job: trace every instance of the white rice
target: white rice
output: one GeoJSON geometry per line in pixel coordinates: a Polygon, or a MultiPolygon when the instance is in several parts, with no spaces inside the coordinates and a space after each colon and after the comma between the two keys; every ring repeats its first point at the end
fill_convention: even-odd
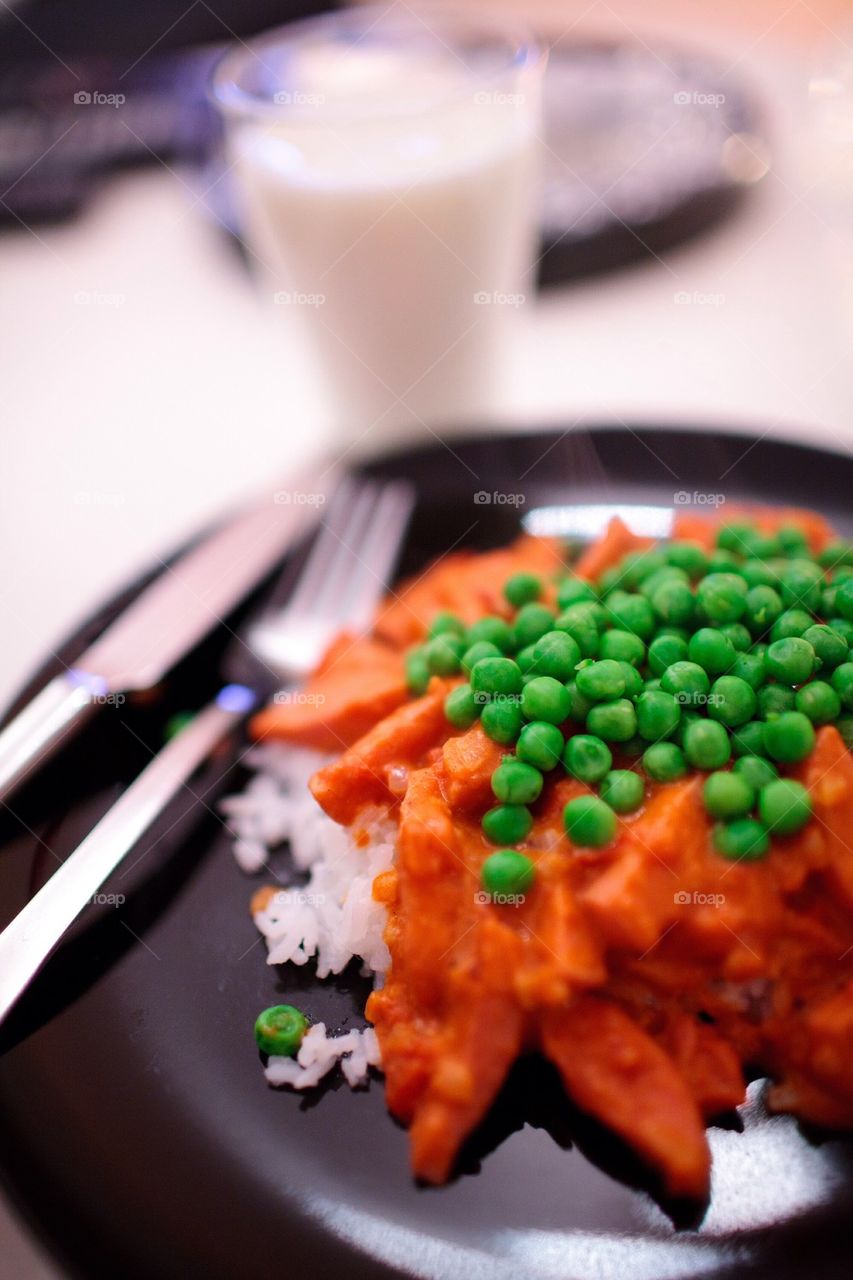
{"type": "MultiPolygon", "coordinates": [[[[330,820],[311,795],[307,780],[327,759],[316,752],[275,743],[257,747],[248,754],[247,763],[256,770],[244,793],[223,799],[221,807],[235,836],[234,855],[243,870],[255,874],[267,865],[271,851],[288,839],[295,870],[309,873],[306,884],[285,884],[253,918],[267,944],[269,965],[315,961],[318,978],[341,972],[355,956],[362,960],[362,970],[380,984],[391,960],[383,938],[387,912],[371,895],[374,877],[392,865],[395,851],[396,825],[383,813],[365,814],[360,824],[370,835],[366,844],[357,847],[349,831],[330,820]]],[[[322,1022],[308,1029],[295,1058],[271,1056],[265,1072],[269,1083],[303,1089],[313,1087],[338,1063],[352,1088],[366,1082],[369,1068],[381,1065],[378,1043],[372,1027],[329,1037],[322,1022]]]]}
{"type": "Polygon", "coordinates": [[[324,1024],[320,1022],[311,1026],[306,1033],[296,1057],[271,1056],[265,1072],[268,1082],[275,1086],[286,1085],[300,1090],[313,1087],[339,1062],[347,1082],[354,1088],[366,1082],[369,1066],[380,1067],[379,1047],[375,1031],[369,1027],[363,1030],[355,1030],[333,1037],[328,1036],[324,1024]]]}

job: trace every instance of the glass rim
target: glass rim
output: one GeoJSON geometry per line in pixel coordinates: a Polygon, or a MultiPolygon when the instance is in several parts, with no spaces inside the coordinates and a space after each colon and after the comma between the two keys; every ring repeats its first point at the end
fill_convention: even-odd
{"type": "Polygon", "coordinates": [[[419,116],[441,106],[449,106],[467,99],[473,92],[501,82],[507,75],[530,73],[545,67],[546,49],[523,23],[466,13],[446,5],[429,5],[429,22],[416,11],[407,10],[400,16],[380,5],[358,5],[352,8],[319,14],[276,26],[250,39],[230,44],[211,69],[208,86],[208,98],[227,117],[289,121],[321,125],[419,116]],[[257,58],[259,50],[298,42],[308,34],[348,29],[366,36],[373,30],[378,30],[384,18],[393,22],[396,17],[401,29],[421,27],[443,44],[441,28],[482,33],[483,37],[505,45],[506,58],[500,64],[481,71],[467,69],[470,83],[458,85],[429,99],[403,103],[375,102],[361,105],[343,102],[318,110],[317,104],[276,102],[272,98],[252,94],[239,85],[239,74],[250,58],[257,58]],[[440,30],[433,32],[432,19],[440,30]]]}

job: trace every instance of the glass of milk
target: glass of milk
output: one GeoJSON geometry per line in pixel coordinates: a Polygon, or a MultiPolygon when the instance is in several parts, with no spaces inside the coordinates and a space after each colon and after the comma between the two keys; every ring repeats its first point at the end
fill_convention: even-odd
{"type": "Polygon", "coordinates": [[[226,121],[226,141],[247,248],[269,294],[298,325],[338,426],[370,449],[394,434],[434,429],[500,411],[517,351],[518,325],[534,290],[537,237],[537,156],[543,52],[527,34],[490,17],[431,7],[423,11],[361,7],[291,24],[229,50],[215,72],[213,93],[226,121]]]}

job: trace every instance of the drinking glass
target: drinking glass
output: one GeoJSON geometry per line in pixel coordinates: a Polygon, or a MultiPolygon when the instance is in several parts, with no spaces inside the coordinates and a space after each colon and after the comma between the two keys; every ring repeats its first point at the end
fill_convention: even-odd
{"type": "Polygon", "coordinates": [[[296,22],[229,49],[214,74],[213,95],[224,116],[227,158],[236,177],[236,198],[248,252],[271,299],[298,324],[332,404],[336,424],[354,436],[381,438],[393,428],[437,425],[494,411],[502,403],[517,345],[519,324],[534,287],[537,237],[537,149],[544,54],[527,33],[496,19],[430,7],[422,12],[366,7],[296,22]]]}

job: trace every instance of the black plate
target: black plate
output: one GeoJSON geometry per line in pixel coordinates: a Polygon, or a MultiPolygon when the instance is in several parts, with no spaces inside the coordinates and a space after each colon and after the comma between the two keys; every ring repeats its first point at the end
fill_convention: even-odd
{"type": "MultiPolygon", "coordinates": [[[[406,1134],[387,1116],[380,1082],[355,1095],[338,1083],[309,1098],[268,1089],[250,1035],[256,1011],[286,995],[334,1028],[359,1024],[365,989],[356,975],[320,985],[308,973],[270,970],[246,907],[253,884],[237,870],[216,818],[206,806],[192,814],[170,813],[139,870],[106,886],[128,901],[96,916],[53,959],[4,1028],[0,1064],[0,1129],[7,1187],[74,1275],[128,1278],[329,1276],[546,1277],[550,1280],[666,1280],[670,1277],[840,1277],[853,1267],[851,1143],[841,1138],[806,1136],[788,1118],[767,1119],[756,1101],[742,1131],[714,1129],[715,1189],[709,1214],[701,1226],[673,1206],[677,1228],[642,1185],[642,1175],[619,1148],[565,1105],[547,1072],[534,1062],[521,1063],[488,1123],[467,1148],[456,1181],[443,1189],[420,1189],[409,1179],[406,1134]]],[[[849,534],[853,463],[849,458],[740,436],[636,428],[477,439],[398,454],[372,469],[413,479],[420,501],[403,568],[410,571],[455,542],[486,546],[510,537],[523,510],[559,499],[706,503],[716,495],[814,506],[849,534]]],[[[12,805],[18,817],[4,816],[0,882],[3,920],[19,909],[56,854],[65,855],[141,765],[171,712],[199,702],[215,685],[217,659],[228,637],[224,627],[153,702],[110,710],[12,805]]],[[[70,661],[85,640],[78,635],[61,656],[70,661]]]]}

